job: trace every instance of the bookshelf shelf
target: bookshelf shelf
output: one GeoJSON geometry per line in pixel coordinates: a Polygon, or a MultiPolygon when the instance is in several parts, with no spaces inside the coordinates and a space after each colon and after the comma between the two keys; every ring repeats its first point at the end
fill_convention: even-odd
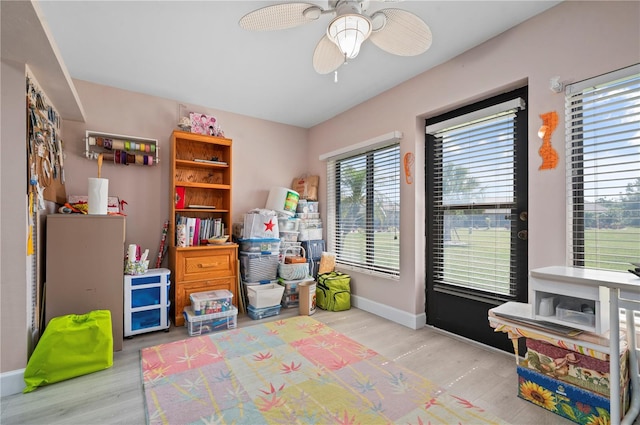
{"type": "Polygon", "coordinates": [[[237,245],[233,243],[217,245],[203,245],[202,241],[211,237],[230,234],[232,213],[232,143],[231,139],[179,131],[173,131],[171,139],[171,184],[170,219],[168,234],[169,242],[169,265],[174,277],[174,284],[171,288],[171,318],[176,326],[182,326],[184,322],[183,310],[190,302],[190,293],[220,289],[227,289],[234,294],[233,301],[237,300],[237,245]]]}

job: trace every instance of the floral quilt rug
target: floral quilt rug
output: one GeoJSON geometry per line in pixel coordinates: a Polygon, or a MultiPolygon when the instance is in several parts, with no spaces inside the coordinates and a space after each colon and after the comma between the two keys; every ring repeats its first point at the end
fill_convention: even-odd
{"type": "Polygon", "coordinates": [[[449,394],[433,383],[308,316],[300,316],[159,345],[141,350],[141,361],[148,424],[378,424],[459,424],[504,423],[491,414],[461,398],[449,394]]]}

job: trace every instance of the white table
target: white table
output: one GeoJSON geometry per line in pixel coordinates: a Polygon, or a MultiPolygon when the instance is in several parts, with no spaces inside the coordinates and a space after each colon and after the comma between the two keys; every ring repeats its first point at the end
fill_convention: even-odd
{"type": "MultiPolygon", "coordinates": [[[[610,402],[610,416],[612,425],[631,425],[640,413],[640,375],[638,361],[640,350],[636,344],[636,335],[634,313],[640,313],[640,278],[630,273],[605,271],[561,266],[553,266],[531,270],[530,275],[536,278],[565,283],[608,288],[610,293],[609,306],[609,335],[616,336],[620,334],[620,308],[624,308],[626,312],[624,318],[627,342],[629,349],[629,370],[632,389],[630,408],[620,422],[620,389],[618,385],[611,385],[610,402]]],[[[562,339],[598,351],[606,351],[608,347],[611,382],[616,382],[614,377],[620,376],[620,338],[606,338],[595,335],[589,341],[583,336],[566,335],[562,339]]],[[[516,357],[518,361],[517,339],[521,336],[520,332],[557,339],[558,335],[526,322],[519,323],[513,328],[513,321],[490,314],[489,318],[490,324],[498,330],[509,333],[513,341],[516,357]]],[[[507,303],[489,311],[508,315],[512,317],[519,316],[526,318],[534,318],[530,305],[518,303],[507,303]]]]}

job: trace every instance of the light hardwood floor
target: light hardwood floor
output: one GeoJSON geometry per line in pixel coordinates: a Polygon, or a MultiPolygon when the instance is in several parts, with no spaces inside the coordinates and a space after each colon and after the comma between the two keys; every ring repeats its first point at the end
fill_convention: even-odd
{"type": "MultiPolygon", "coordinates": [[[[512,424],[553,424],[566,425],[574,423],[517,397],[517,377],[514,356],[473,343],[429,327],[413,330],[356,308],[343,312],[329,312],[317,310],[313,317],[398,363],[437,383],[450,393],[464,398],[512,424]]],[[[172,328],[167,332],[157,332],[141,335],[125,340],[123,350],[114,354],[114,364],[112,368],[43,387],[29,394],[19,394],[1,398],[0,424],[65,424],[133,424],[146,424],[141,378],[139,349],[188,337],[186,327],[172,328]]],[[[238,327],[250,326],[258,323],[297,315],[297,309],[282,309],[280,315],[255,322],[243,314],[238,317],[238,327]]]]}

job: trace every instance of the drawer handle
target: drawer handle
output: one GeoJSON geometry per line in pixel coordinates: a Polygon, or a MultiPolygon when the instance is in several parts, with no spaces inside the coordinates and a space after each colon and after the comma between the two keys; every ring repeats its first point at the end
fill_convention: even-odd
{"type": "Polygon", "coordinates": [[[218,263],[201,263],[197,265],[199,266],[197,267],[202,268],[209,268],[214,267],[218,265],[218,263]]]}

